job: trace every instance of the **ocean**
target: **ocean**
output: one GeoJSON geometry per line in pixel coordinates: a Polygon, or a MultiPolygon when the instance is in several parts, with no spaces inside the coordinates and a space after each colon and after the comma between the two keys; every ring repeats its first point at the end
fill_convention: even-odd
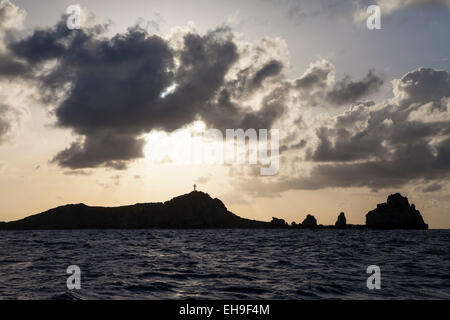
{"type": "Polygon", "coordinates": [[[308,230],[302,229],[278,230],[274,229],[244,230],[235,229],[215,230],[171,230],[150,229],[146,230],[68,230],[46,231],[0,231],[0,299],[226,299],[450,299],[450,230],[407,231],[403,230],[382,231],[364,230],[308,230]],[[372,274],[366,271],[371,264],[380,267],[380,289],[368,289],[367,280],[372,274]],[[67,279],[73,275],[67,273],[68,266],[78,266],[80,271],[80,289],[68,290],[67,279]]]}

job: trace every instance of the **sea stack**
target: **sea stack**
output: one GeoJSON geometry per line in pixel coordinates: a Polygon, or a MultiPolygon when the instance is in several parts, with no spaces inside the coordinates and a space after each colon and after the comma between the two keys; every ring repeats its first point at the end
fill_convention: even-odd
{"type": "Polygon", "coordinates": [[[288,226],[287,222],[283,219],[275,218],[277,217],[272,217],[272,221],[270,223],[271,226],[275,228],[281,228],[288,227],[288,226]]]}
{"type": "Polygon", "coordinates": [[[345,228],[346,226],[346,218],[344,212],[341,212],[338,217],[336,222],[335,225],[336,228],[345,228]]]}
{"type": "Polygon", "coordinates": [[[428,229],[428,225],[424,221],[419,211],[415,209],[415,204],[410,205],[407,197],[404,197],[399,193],[389,195],[386,203],[378,204],[376,209],[371,211],[366,214],[366,226],[372,229],[422,229],[420,230],[428,229]]]}
{"type": "Polygon", "coordinates": [[[316,228],[317,226],[317,221],[315,217],[309,214],[307,216],[302,223],[301,226],[305,228],[316,228]]]}

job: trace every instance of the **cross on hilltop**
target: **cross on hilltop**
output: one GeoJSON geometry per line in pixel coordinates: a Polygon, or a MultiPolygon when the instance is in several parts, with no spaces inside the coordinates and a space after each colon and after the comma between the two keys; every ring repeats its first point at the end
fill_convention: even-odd
{"type": "Polygon", "coordinates": [[[195,184],[192,186],[194,187],[194,191],[196,191],[196,189],[197,185],[195,184]]]}

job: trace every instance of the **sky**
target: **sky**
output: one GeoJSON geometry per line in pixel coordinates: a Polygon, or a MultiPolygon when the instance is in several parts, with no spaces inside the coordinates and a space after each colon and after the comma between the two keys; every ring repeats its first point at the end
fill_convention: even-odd
{"type": "MultiPolygon", "coordinates": [[[[450,0],[298,1],[289,0],[209,1],[154,1],[134,0],[56,1],[0,0],[0,195],[0,221],[11,221],[67,203],[110,206],[163,201],[191,191],[194,183],[201,190],[221,199],[229,210],[243,217],[267,221],[275,217],[299,223],[310,213],[322,224],[334,224],[340,211],[345,211],[348,223],[363,224],[367,212],[386,200],[389,194],[399,192],[416,205],[431,228],[450,228],[450,41],[450,0]],[[279,131],[279,157],[272,155],[280,164],[275,175],[261,175],[261,164],[215,164],[192,160],[193,138],[212,128],[222,132],[238,128],[279,131]],[[81,7],[81,29],[67,29],[67,8],[75,3],[81,7]],[[368,29],[366,22],[368,5],[379,5],[381,14],[381,29],[368,29]]],[[[200,142],[202,150],[221,146],[219,140],[200,142]]]]}

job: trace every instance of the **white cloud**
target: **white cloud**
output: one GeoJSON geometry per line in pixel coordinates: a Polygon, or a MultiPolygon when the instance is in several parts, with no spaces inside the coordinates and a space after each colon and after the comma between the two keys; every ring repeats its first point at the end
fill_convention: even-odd
{"type": "Polygon", "coordinates": [[[5,50],[4,41],[5,34],[7,30],[14,29],[19,29],[23,28],[23,22],[26,16],[26,11],[19,7],[13,4],[8,0],[0,0],[0,53],[5,50]]]}
{"type": "MultiPolygon", "coordinates": [[[[438,4],[446,6],[450,9],[450,0],[375,0],[375,3],[370,3],[380,6],[382,16],[387,16],[391,15],[397,11],[411,7],[416,6],[427,5],[438,4]]],[[[368,16],[366,12],[367,6],[363,6],[362,2],[356,2],[356,9],[353,16],[355,22],[360,22],[365,20],[368,16]]]]}

